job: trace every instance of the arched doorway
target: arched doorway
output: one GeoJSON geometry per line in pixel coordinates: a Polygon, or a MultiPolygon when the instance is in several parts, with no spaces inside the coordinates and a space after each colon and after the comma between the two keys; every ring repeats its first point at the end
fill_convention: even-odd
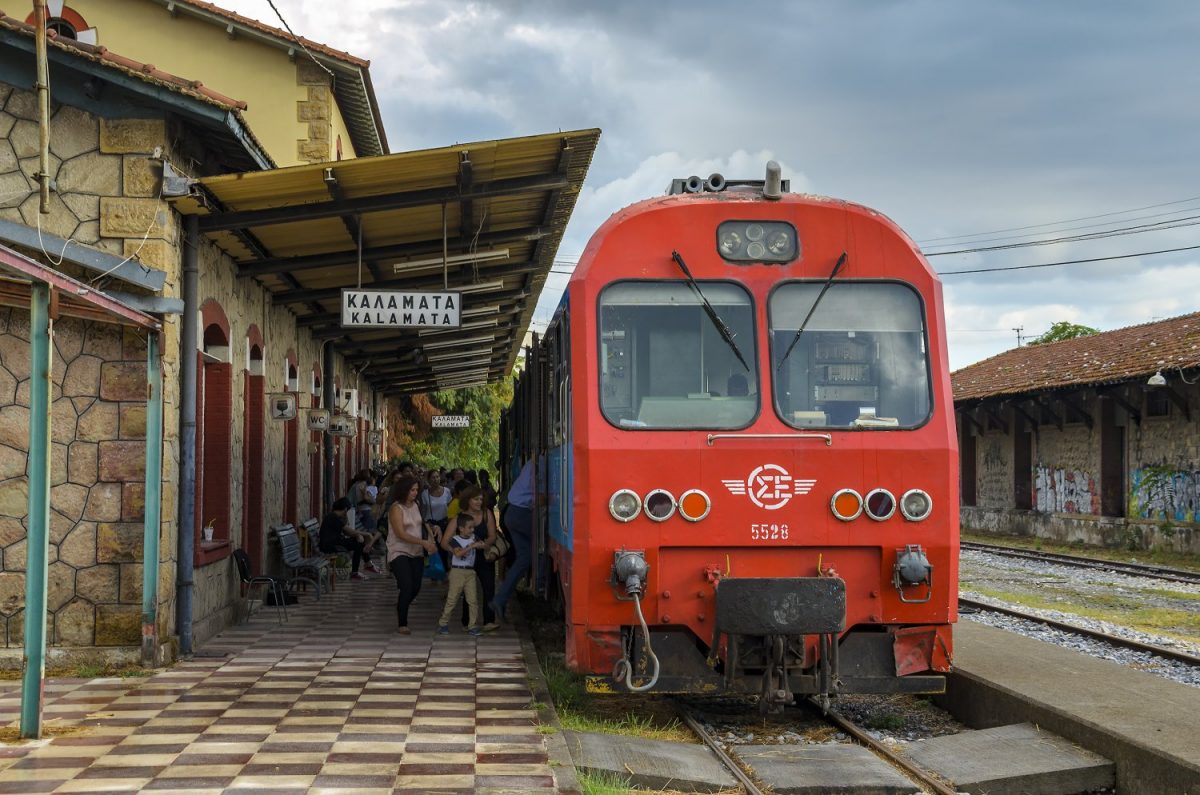
{"type": "Polygon", "coordinates": [[[195,545],[195,566],[202,566],[228,556],[232,541],[231,514],[231,470],[233,417],[232,412],[232,369],[229,325],[223,309],[214,301],[210,300],[201,305],[202,347],[198,353],[199,363],[197,406],[197,455],[195,545]],[[213,527],[212,540],[204,540],[203,529],[207,524],[213,527]]]}
{"type": "Polygon", "coordinates": [[[244,496],[242,520],[242,544],[250,559],[253,571],[263,571],[264,549],[264,494],[265,430],[265,381],[263,336],[255,324],[248,329],[246,343],[247,349],[246,368],[244,372],[243,408],[244,439],[242,449],[243,454],[244,496]]]}

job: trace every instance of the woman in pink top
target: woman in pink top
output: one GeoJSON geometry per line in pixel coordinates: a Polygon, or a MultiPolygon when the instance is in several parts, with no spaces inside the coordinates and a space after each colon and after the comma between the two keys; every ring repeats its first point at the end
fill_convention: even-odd
{"type": "Polygon", "coordinates": [[[397,582],[399,593],[397,604],[398,630],[401,634],[411,634],[408,625],[408,609],[419,593],[421,587],[425,555],[434,553],[436,547],[434,541],[428,538],[417,501],[420,490],[418,481],[409,475],[398,479],[389,494],[394,498],[388,510],[388,520],[387,555],[389,568],[397,582]]]}

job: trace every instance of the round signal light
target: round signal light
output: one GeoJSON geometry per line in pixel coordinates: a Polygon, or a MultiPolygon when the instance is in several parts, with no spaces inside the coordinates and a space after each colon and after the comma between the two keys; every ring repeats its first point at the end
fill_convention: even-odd
{"type": "Polygon", "coordinates": [[[666,521],[674,514],[677,506],[673,495],[668,491],[661,489],[655,489],[648,493],[645,499],[644,508],[645,514],[651,519],[658,522],[666,521]]]}
{"type": "Polygon", "coordinates": [[[863,510],[863,499],[855,490],[846,488],[836,491],[831,500],[831,510],[838,519],[848,522],[853,520],[860,516],[863,510]]]}
{"type": "Polygon", "coordinates": [[[642,501],[635,491],[627,489],[620,489],[611,496],[609,502],[610,514],[617,520],[621,522],[629,522],[636,518],[642,507],[642,501]]]}
{"type": "Polygon", "coordinates": [[[887,489],[877,488],[868,493],[864,500],[866,514],[875,521],[883,521],[889,518],[894,514],[897,506],[895,498],[887,489]]]}
{"type": "Polygon", "coordinates": [[[683,493],[679,500],[678,508],[681,516],[688,521],[697,522],[707,517],[711,509],[711,501],[707,494],[696,488],[683,493]]]}
{"type": "Polygon", "coordinates": [[[927,493],[919,489],[913,489],[906,492],[900,500],[900,509],[904,518],[910,521],[922,521],[930,515],[932,510],[932,499],[927,493]]]}

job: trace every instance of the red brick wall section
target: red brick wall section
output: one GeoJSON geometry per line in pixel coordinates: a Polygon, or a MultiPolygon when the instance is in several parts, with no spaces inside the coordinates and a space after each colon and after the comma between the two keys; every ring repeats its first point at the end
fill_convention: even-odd
{"type": "Polygon", "coordinates": [[[245,429],[243,449],[244,495],[245,500],[242,518],[242,544],[250,559],[252,572],[263,572],[263,525],[264,507],[263,492],[264,472],[265,376],[244,372],[244,415],[245,429]]]}
{"type": "Polygon", "coordinates": [[[299,519],[296,514],[298,469],[298,448],[299,418],[286,421],[284,429],[284,502],[282,519],[286,523],[297,523],[299,519]]]}

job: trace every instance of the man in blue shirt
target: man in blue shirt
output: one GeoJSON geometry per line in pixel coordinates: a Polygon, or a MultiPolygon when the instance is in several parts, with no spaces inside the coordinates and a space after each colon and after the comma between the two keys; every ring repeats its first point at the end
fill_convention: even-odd
{"type": "Polygon", "coordinates": [[[506,620],[506,606],[515,591],[518,582],[529,570],[531,562],[532,512],[534,497],[533,485],[534,462],[531,457],[525,463],[507,495],[508,504],[504,514],[505,525],[516,552],[516,559],[502,583],[497,589],[491,605],[497,619],[506,620]]]}

